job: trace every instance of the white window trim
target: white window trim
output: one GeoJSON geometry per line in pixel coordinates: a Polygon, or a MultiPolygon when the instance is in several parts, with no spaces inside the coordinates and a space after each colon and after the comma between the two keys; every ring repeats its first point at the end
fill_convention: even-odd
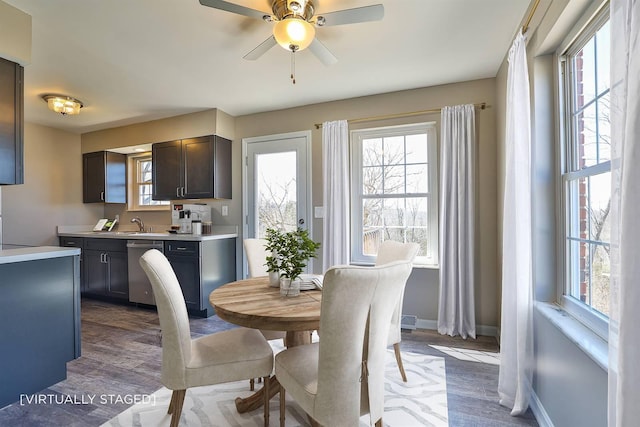
{"type": "Polygon", "coordinates": [[[350,131],[350,150],[351,164],[350,168],[351,200],[351,259],[353,264],[360,265],[373,265],[377,257],[364,255],[362,245],[362,222],[361,217],[363,196],[362,191],[362,155],[361,144],[363,139],[374,136],[378,136],[383,132],[385,136],[394,135],[405,135],[413,133],[428,133],[428,143],[427,152],[429,168],[428,167],[429,192],[415,194],[415,196],[429,196],[428,229],[430,246],[428,251],[433,256],[416,258],[414,262],[414,267],[431,268],[438,268],[439,232],[438,216],[439,212],[439,202],[438,193],[439,181],[438,176],[437,135],[435,122],[421,123],[356,130],[350,131]]]}
{"type": "Polygon", "coordinates": [[[128,181],[127,189],[128,197],[127,210],[131,212],[142,211],[167,211],[171,208],[170,203],[165,205],[149,205],[147,206],[138,204],[139,196],[138,192],[137,169],[137,164],[139,160],[146,158],[151,158],[151,152],[147,152],[141,153],[132,154],[127,156],[127,175],[128,181]]]}

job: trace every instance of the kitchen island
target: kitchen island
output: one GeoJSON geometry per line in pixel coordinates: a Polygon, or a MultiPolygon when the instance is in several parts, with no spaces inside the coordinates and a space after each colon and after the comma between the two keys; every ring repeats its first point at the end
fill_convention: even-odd
{"type": "Polygon", "coordinates": [[[80,356],[80,250],[76,248],[44,247],[28,247],[0,250],[0,337],[1,341],[0,364],[0,408],[17,401],[23,396],[38,392],[66,378],[66,363],[80,356]]]}

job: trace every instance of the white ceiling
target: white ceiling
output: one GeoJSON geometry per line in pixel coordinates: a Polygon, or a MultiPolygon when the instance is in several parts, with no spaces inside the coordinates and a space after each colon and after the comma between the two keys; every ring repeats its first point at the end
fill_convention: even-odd
{"type": "MultiPolygon", "coordinates": [[[[338,59],[338,63],[328,67],[323,65],[308,50],[296,54],[296,85],[290,82],[290,54],[277,45],[256,61],[248,61],[241,58],[270,35],[272,24],[202,6],[194,0],[2,0],[33,16],[32,62],[25,67],[25,120],[79,133],[215,108],[236,116],[328,101],[489,77],[494,77],[529,7],[529,0],[316,0],[316,13],[326,12],[383,3],[386,15],[382,21],[320,28],[315,35],[338,59]],[[79,116],[64,116],[50,112],[40,96],[46,93],[59,93],[79,98],[85,105],[79,116]]],[[[234,3],[269,12],[269,0],[228,0],[234,3]]]]}

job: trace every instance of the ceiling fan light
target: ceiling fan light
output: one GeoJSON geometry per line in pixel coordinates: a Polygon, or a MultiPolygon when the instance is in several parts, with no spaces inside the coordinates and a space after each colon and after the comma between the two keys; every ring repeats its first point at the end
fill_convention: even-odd
{"type": "Polygon", "coordinates": [[[297,18],[286,18],[276,23],[273,30],[274,37],[280,46],[287,50],[302,50],[308,47],[315,37],[315,29],[313,25],[303,19],[297,18]],[[292,45],[298,48],[296,49],[291,49],[292,45]]]}

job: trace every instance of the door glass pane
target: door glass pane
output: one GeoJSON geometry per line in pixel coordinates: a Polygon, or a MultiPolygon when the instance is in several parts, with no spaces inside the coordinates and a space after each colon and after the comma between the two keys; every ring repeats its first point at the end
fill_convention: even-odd
{"type": "Polygon", "coordinates": [[[296,163],[296,151],[274,153],[257,154],[255,161],[256,207],[257,211],[256,220],[256,229],[258,237],[265,238],[267,228],[283,229],[287,231],[295,230],[297,226],[296,204],[297,200],[296,163]]]}

